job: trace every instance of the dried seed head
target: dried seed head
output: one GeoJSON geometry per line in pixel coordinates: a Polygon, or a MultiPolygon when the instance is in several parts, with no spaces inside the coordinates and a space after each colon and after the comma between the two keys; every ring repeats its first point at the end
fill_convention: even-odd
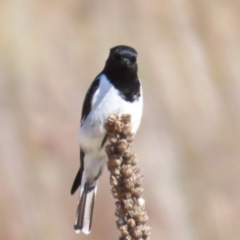
{"type": "Polygon", "coordinates": [[[131,115],[127,114],[123,114],[121,117],[121,121],[126,124],[127,123],[131,122],[131,115]]]}
{"type": "Polygon", "coordinates": [[[134,188],[134,180],[133,182],[132,178],[126,178],[123,180],[125,185],[126,189],[130,190],[134,188]]]}
{"type": "Polygon", "coordinates": [[[117,209],[121,208],[122,206],[122,201],[116,201],[115,204],[117,209]]]}
{"type": "Polygon", "coordinates": [[[144,190],[143,188],[139,187],[137,189],[136,187],[132,193],[134,196],[138,198],[143,194],[144,190]]]}
{"type": "Polygon", "coordinates": [[[125,214],[126,214],[126,210],[122,207],[120,208],[118,208],[115,213],[116,216],[124,218],[125,214]]]}
{"type": "Polygon", "coordinates": [[[127,236],[126,237],[125,235],[124,240],[133,240],[131,236],[129,235],[127,236]]]}
{"type": "Polygon", "coordinates": [[[135,185],[135,187],[140,187],[142,184],[142,176],[141,176],[138,174],[136,174],[135,185]]]}
{"type": "Polygon", "coordinates": [[[119,229],[122,237],[123,235],[123,237],[129,235],[128,229],[127,225],[123,225],[119,227],[119,229]]]}
{"type": "Polygon", "coordinates": [[[147,226],[143,226],[142,231],[142,233],[144,238],[147,239],[147,237],[151,234],[150,229],[151,231],[151,228],[147,226]]]}
{"type": "Polygon", "coordinates": [[[145,224],[148,220],[148,215],[147,217],[146,213],[142,213],[139,215],[137,215],[135,219],[138,223],[139,224],[145,224]]]}
{"type": "Polygon", "coordinates": [[[133,166],[132,165],[132,169],[135,174],[139,173],[140,171],[140,170],[139,166],[135,166],[137,165],[133,166]]]}
{"type": "Polygon", "coordinates": [[[140,217],[142,213],[137,207],[136,205],[134,210],[134,214],[133,218],[137,221],[135,222],[139,222],[139,217],[140,217]]]}
{"type": "Polygon", "coordinates": [[[116,115],[110,115],[107,120],[107,121],[104,126],[105,128],[108,132],[112,131],[114,126],[117,119],[116,115]]]}
{"type": "Polygon", "coordinates": [[[131,115],[123,115],[121,118],[115,115],[109,117],[105,126],[108,136],[108,140],[106,150],[108,157],[108,168],[111,174],[110,179],[110,183],[112,187],[112,196],[117,199],[116,206],[116,210],[115,214],[118,219],[116,223],[121,233],[119,240],[149,240],[150,228],[145,227],[145,224],[148,218],[145,208],[145,204],[144,200],[141,196],[143,192],[143,188],[141,188],[142,178],[139,167],[137,165],[137,158],[135,154],[130,151],[130,144],[133,140],[133,136],[131,128],[131,115]]]}
{"type": "Polygon", "coordinates": [[[114,192],[112,192],[112,196],[116,199],[120,198],[119,197],[118,193],[114,192]]]}
{"type": "Polygon", "coordinates": [[[126,224],[124,220],[122,218],[118,218],[118,220],[116,222],[118,228],[123,225],[126,224]]]}
{"type": "Polygon", "coordinates": [[[132,162],[131,163],[132,165],[136,165],[137,163],[137,158],[136,154],[133,154],[132,158],[131,159],[132,162]]]}
{"type": "Polygon", "coordinates": [[[106,145],[105,150],[107,154],[107,155],[111,155],[112,153],[112,146],[110,145],[106,145]]]}
{"type": "Polygon", "coordinates": [[[123,165],[121,171],[122,174],[124,178],[128,178],[132,176],[133,172],[132,173],[132,169],[130,165],[123,165]]]}
{"type": "Polygon", "coordinates": [[[111,153],[108,157],[108,161],[110,162],[114,160],[114,159],[118,159],[118,155],[114,153],[111,153]]]}
{"type": "Polygon", "coordinates": [[[114,129],[115,131],[119,133],[122,132],[123,126],[124,126],[122,122],[117,121],[115,124],[114,129]]]}
{"type": "Polygon", "coordinates": [[[115,144],[117,144],[116,148],[118,149],[116,149],[119,153],[123,153],[126,149],[128,145],[127,141],[125,140],[120,140],[115,144]]]}
{"type": "Polygon", "coordinates": [[[134,218],[135,214],[133,210],[128,210],[127,213],[129,218],[134,218]]]}
{"type": "Polygon", "coordinates": [[[110,144],[115,144],[116,143],[118,139],[115,137],[111,137],[109,140],[110,144]]]}
{"type": "Polygon", "coordinates": [[[112,190],[112,194],[113,193],[117,192],[117,187],[112,187],[111,192],[112,190]]]}
{"type": "Polygon", "coordinates": [[[111,174],[116,175],[116,176],[120,174],[120,168],[109,168],[109,172],[110,170],[111,174]]]}
{"type": "Polygon", "coordinates": [[[123,202],[123,205],[126,210],[130,210],[133,209],[133,201],[130,199],[125,199],[121,202],[123,202]]]}
{"type": "Polygon", "coordinates": [[[131,159],[133,155],[131,151],[126,150],[123,154],[122,158],[125,160],[131,159]]]}
{"type": "Polygon", "coordinates": [[[134,219],[132,218],[131,218],[127,220],[127,224],[130,228],[134,228],[136,225],[136,223],[134,219]]]}
{"type": "Polygon", "coordinates": [[[135,154],[130,155],[132,156],[128,156],[128,158],[124,158],[124,162],[126,162],[126,164],[129,164],[133,166],[136,166],[137,162],[137,159],[135,154]]]}
{"type": "Polygon", "coordinates": [[[150,237],[148,236],[143,238],[145,239],[143,240],[150,240],[150,237]]]}
{"type": "Polygon", "coordinates": [[[128,124],[124,126],[122,130],[122,133],[124,137],[129,136],[127,135],[132,135],[131,130],[131,126],[132,125],[128,124]]]}
{"type": "Polygon", "coordinates": [[[115,158],[116,154],[114,157],[109,158],[108,162],[108,166],[109,168],[114,167],[119,167],[121,164],[122,160],[120,159],[115,158]]]}
{"type": "Polygon", "coordinates": [[[112,114],[108,117],[107,121],[110,125],[111,123],[114,124],[118,118],[118,116],[114,114],[112,114]]]}
{"type": "Polygon", "coordinates": [[[139,199],[138,197],[138,203],[141,208],[145,208],[145,202],[144,198],[140,197],[139,199]]]}
{"type": "Polygon", "coordinates": [[[117,186],[118,184],[118,182],[117,178],[113,175],[111,175],[110,178],[110,185],[113,186],[117,186]]]}
{"type": "Polygon", "coordinates": [[[142,236],[142,232],[141,227],[137,226],[134,228],[133,228],[132,232],[132,236],[137,239],[141,238],[142,236]]]}
{"type": "Polygon", "coordinates": [[[129,143],[133,142],[134,138],[134,135],[132,134],[128,134],[126,137],[126,138],[129,143]]]}

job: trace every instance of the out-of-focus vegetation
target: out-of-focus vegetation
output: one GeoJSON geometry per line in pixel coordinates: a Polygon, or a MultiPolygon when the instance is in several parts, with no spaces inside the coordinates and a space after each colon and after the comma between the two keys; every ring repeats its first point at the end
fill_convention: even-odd
{"type": "Polygon", "coordinates": [[[76,134],[80,120],[81,105],[88,87],[92,80],[102,69],[110,47],[120,44],[131,45],[139,51],[139,72],[144,88],[145,108],[141,127],[137,135],[134,148],[140,160],[140,165],[144,174],[145,195],[152,234],[151,240],[240,240],[240,66],[240,2],[231,0],[194,1],[190,0],[133,1],[125,0],[111,1],[81,0],[59,1],[3,0],[0,4],[0,171],[1,180],[0,197],[0,240],[74,240],[81,239],[96,240],[117,239],[118,232],[115,226],[114,201],[111,196],[108,180],[109,173],[105,171],[99,186],[93,221],[93,229],[90,236],[75,235],[73,228],[78,195],[70,196],[70,187],[79,166],[79,152],[76,134]]]}

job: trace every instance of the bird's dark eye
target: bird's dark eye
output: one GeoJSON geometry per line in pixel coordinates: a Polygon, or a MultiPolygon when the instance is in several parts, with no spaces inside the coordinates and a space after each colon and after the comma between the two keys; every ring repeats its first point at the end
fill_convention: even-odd
{"type": "Polygon", "coordinates": [[[112,55],[111,59],[114,60],[121,60],[121,56],[119,54],[115,54],[113,55],[112,55]]]}
{"type": "Polygon", "coordinates": [[[136,62],[136,58],[137,57],[134,56],[130,57],[130,59],[131,63],[135,63],[136,62]]]}
{"type": "Polygon", "coordinates": [[[115,60],[121,60],[121,56],[118,54],[115,55],[115,60]]]}

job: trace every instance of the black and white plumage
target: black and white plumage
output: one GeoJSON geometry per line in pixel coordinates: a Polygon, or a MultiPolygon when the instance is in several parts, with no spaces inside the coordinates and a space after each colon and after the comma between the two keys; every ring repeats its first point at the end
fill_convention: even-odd
{"type": "Polygon", "coordinates": [[[74,228],[77,233],[81,231],[86,234],[90,234],[92,219],[92,215],[98,180],[106,163],[107,159],[105,151],[105,146],[107,137],[104,127],[107,117],[111,114],[130,114],[132,121],[132,130],[135,134],[141,121],[143,103],[142,102],[142,93],[141,84],[137,74],[137,53],[132,47],[120,45],[112,48],[103,70],[95,79],[91,85],[87,93],[83,104],[81,125],[79,129],[80,155],[80,161],[81,165],[73,184],[71,191],[73,195],[80,185],[80,196],[74,228]]]}

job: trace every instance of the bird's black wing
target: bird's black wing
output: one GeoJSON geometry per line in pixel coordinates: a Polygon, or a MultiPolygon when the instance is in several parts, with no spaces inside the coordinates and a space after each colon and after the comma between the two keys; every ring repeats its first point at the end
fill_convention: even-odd
{"type": "Polygon", "coordinates": [[[92,99],[95,93],[99,86],[100,81],[99,78],[98,76],[93,82],[87,92],[85,98],[82,109],[81,125],[87,117],[91,110],[92,106],[92,99]]]}
{"type": "MultiPolygon", "coordinates": [[[[96,77],[96,78],[91,85],[86,94],[82,109],[81,124],[84,122],[91,110],[92,106],[92,99],[95,93],[99,86],[99,77],[96,77]]],[[[78,188],[81,184],[82,175],[84,168],[84,156],[85,154],[83,150],[81,148],[80,150],[80,168],[76,176],[71,189],[71,194],[74,194],[78,188]]]]}
{"type": "Polygon", "coordinates": [[[84,168],[84,155],[85,155],[83,151],[80,148],[80,168],[76,176],[71,189],[71,194],[73,195],[81,184],[81,181],[84,168]]]}

